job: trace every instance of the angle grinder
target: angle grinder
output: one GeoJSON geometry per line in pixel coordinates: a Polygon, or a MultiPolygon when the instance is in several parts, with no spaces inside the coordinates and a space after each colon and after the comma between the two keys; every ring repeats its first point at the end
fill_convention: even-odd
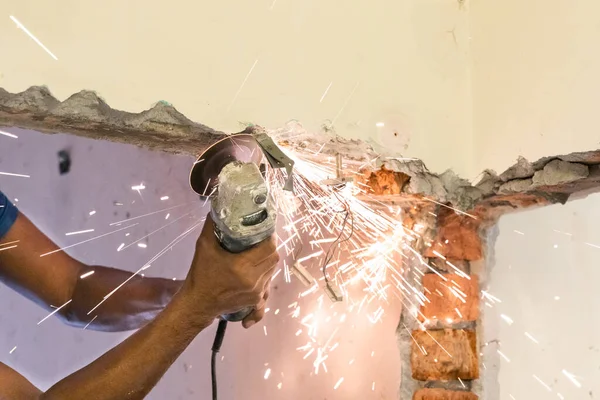
{"type": "MultiPolygon", "coordinates": [[[[211,213],[216,237],[223,248],[232,253],[240,253],[270,237],[275,232],[276,218],[276,210],[265,178],[266,164],[261,164],[264,158],[272,168],[286,169],[287,177],[283,190],[293,191],[293,160],[283,153],[262,127],[254,126],[239,134],[229,136],[210,146],[195,162],[190,174],[190,186],[205,201],[211,200],[211,213]]],[[[216,357],[220,350],[228,322],[243,321],[254,309],[248,307],[220,317],[212,348],[211,363],[212,391],[212,399],[217,400],[216,357]]]]}
{"type": "MultiPolygon", "coordinates": [[[[231,253],[240,253],[270,237],[274,233],[276,224],[276,212],[267,184],[259,166],[263,158],[263,151],[255,139],[251,134],[239,134],[229,136],[214,144],[202,153],[192,168],[190,176],[190,186],[202,199],[211,201],[211,216],[214,223],[215,234],[222,247],[231,253]]],[[[252,312],[253,308],[247,308],[220,317],[231,322],[241,321],[252,312]]]]}

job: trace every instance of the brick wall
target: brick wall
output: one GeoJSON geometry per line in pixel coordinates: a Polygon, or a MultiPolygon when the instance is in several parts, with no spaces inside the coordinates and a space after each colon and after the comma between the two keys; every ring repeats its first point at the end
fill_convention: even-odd
{"type": "Polygon", "coordinates": [[[484,254],[481,237],[482,222],[478,217],[458,214],[444,207],[438,207],[419,211],[421,215],[412,215],[409,220],[428,227],[416,249],[420,254],[410,256],[407,280],[417,284],[413,287],[420,292],[412,296],[405,296],[404,309],[398,329],[398,337],[403,365],[400,400],[472,400],[480,398],[474,391],[480,375],[478,321],[480,317],[480,276],[471,269],[471,263],[482,260],[484,254]]]}

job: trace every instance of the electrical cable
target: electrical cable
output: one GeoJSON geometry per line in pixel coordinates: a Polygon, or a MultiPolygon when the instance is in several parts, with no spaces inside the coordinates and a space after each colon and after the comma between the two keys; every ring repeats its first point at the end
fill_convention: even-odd
{"type": "Polygon", "coordinates": [[[329,279],[326,272],[326,268],[329,263],[335,254],[335,250],[340,246],[338,245],[349,240],[353,236],[354,232],[354,219],[353,214],[348,203],[340,198],[336,192],[337,191],[332,191],[338,201],[345,207],[341,212],[345,212],[345,214],[338,237],[336,239],[328,249],[324,259],[322,270],[326,285],[329,285],[329,279]],[[350,216],[351,224],[351,229],[350,233],[346,237],[342,239],[347,223],[348,218],[350,216]]]}
{"type": "Polygon", "coordinates": [[[224,319],[220,319],[219,321],[212,348],[211,363],[211,371],[212,393],[212,400],[218,400],[217,389],[216,363],[216,357],[220,350],[225,334],[228,322],[224,319]]]}

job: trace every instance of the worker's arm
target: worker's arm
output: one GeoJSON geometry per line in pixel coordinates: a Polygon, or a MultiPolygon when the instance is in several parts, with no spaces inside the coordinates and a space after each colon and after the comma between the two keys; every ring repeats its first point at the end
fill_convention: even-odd
{"type": "Polygon", "coordinates": [[[196,252],[189,274],[181,289],[167,306],[156,318],[123,342],[87,366],[60,381],[44,393],[38,392],[23,383],[24,378],[17,374],[12,376],[13,381],[7,382],[8,374],[0,377],[0,398],[15,399],[48,400],[80,399],[99,400],[143,399],[175,360],[199,332],[212,323],[215,317],[257,304],[261,307],[265,288],[269,283],[278,258],[273,240],[268,240],[241,254],[235,255],[224,251],[214,238],[212,222],[208,219],[197,243],[196,252]],[[12,383],[21,385],[24,391],[9,398],[12,383]]]}
{"type": "MultiPolygon", "coordinates": [[[[145,278],[138,275],[129,281],[92,313],[88,314],[105,296],[130,277],[132,273],[117,269],[99,266],[88,266],[71,257],[63,251],[56,251],[59,247],[48,238],[0,192],[0,280],[12,288],[35,302],[49,311],[70,301],[59,313],[63,321],[73,326],[84,327],[90,322],[88,329],[107,331],[122,331],[136,329],[153,319],[166,305],[181,286],[182,282],[159,278],[145,278]],[[95,273],[82,279],[79,277],[91,271],[95,273]],[[39,257],[47,252],[52,254],[39,257]]],[[[264,311],[260,309],[244,321],[244,327],[261,319],[264,311]]]]}
{"type": "MultiPolygon", "coordinates": [[[[136,329],[155,317],[166,305],[181,286],[181,282],[167,279],[135,277],[106,301],[92,314],[86,314],[109,293],[133,274],[129,272],[100,266],[88,266],[76,260],[62,250],[42,257],[41,255],[59,249],[56,245],[22,214],[18,213],[14,222],[0,243],[13,243],[5,247],[17,246],[0,252],[0,278],[4,283],[48,310],[52,310],[51,306],[58,307],[72,300],[68,305],[61,310],[61,315],[64,321],[75,326],[84,326],[96,317],[88,329],[111,331],[119,331],[136,329]],[[95,273],[83,279],[79,277],[90,270],[95,273]]],[[[14,207],[8,203],[5,208],[14,207]]]]}

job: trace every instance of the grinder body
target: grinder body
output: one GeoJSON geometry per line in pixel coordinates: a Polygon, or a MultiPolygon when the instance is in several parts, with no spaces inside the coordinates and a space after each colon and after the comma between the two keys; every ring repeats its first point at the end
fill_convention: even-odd
{"type": "MultiPolygon", "coordinates": [[[[211,198],[211,216],[214,223],[216,237],[224,249],[233,253],[239,253],[269,238],[275,232],[276,218],[276,211],[265,180],[258,167],[254,162],[248,162],[232,161],[224,166],[218,176],[218,188],[216,192],[211,198]]],[[[252,312],[252,308],[247,308],[222,316],[225,320],[234,322],[242,320],[252,312]]]]}

